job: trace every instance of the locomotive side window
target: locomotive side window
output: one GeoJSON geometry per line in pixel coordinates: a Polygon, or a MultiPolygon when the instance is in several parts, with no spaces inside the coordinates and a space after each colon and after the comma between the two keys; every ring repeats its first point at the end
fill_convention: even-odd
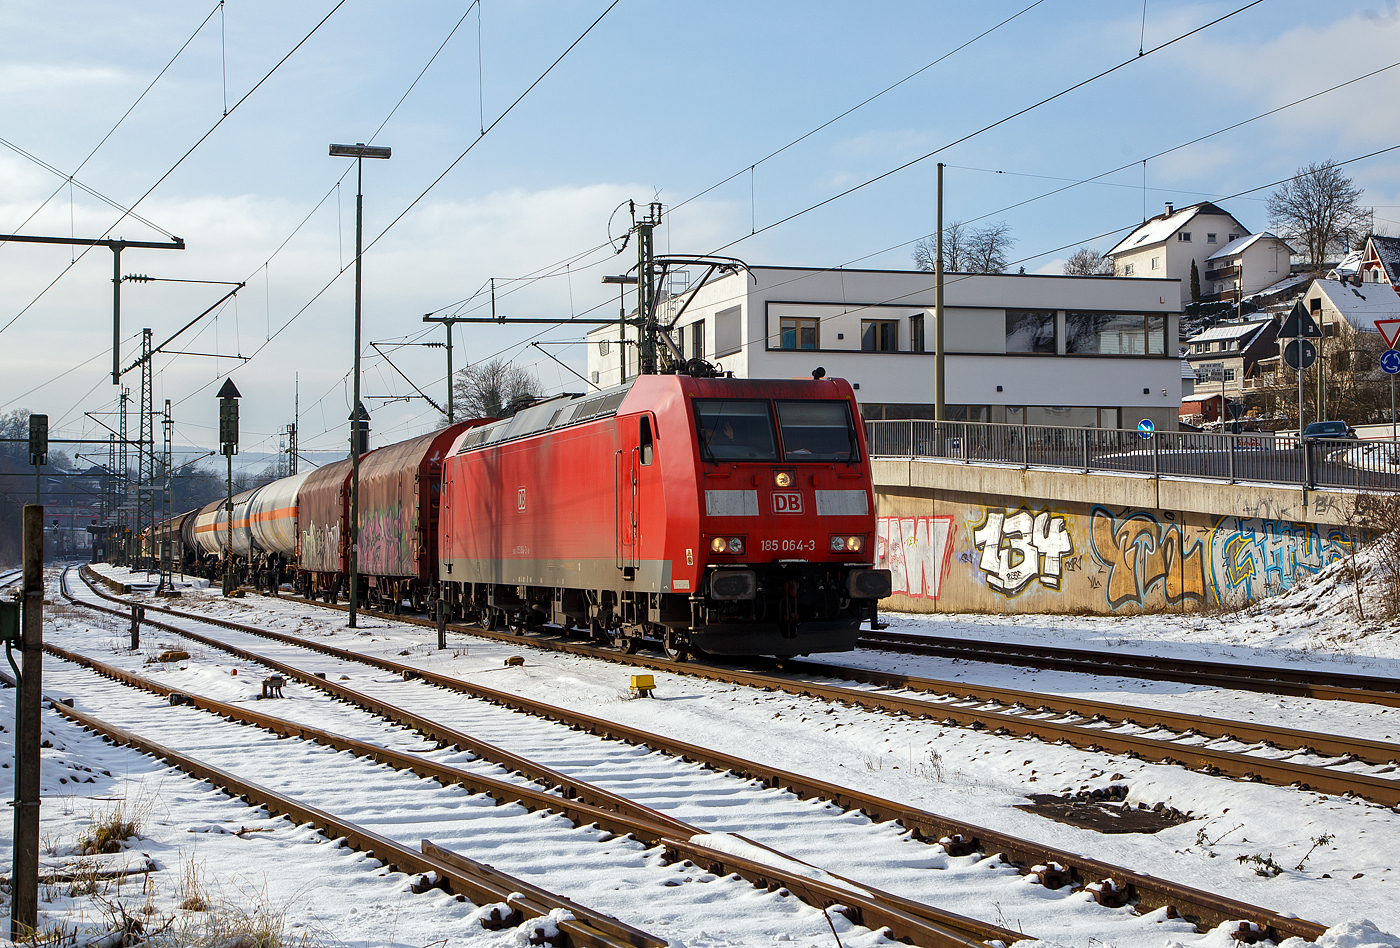
{"type": "Polygon", "coordinates": [[[845,401],[778,401],[777,406],[785,461],[856,461],[858,440],[851,422],[849,409],[845,401]]]}
{"type": "Polygon", "coordinates": [[[639,444],[640,464],[645,465],[651,465],[653,456],[653,439],[651,425],[649,416],[643,415],[639,421],[639,444]]]}
{"type": "Polygon", "coordinates": [[[778,459],[769,402],[761,400],[703,399],[695,401],[697,428],[702,457],[710,461],[745,460],[771,461],[778,459]]]}

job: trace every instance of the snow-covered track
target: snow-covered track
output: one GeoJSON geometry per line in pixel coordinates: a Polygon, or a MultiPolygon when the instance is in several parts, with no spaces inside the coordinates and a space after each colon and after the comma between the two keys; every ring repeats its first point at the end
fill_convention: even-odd
{"type": "Polygon", "coordinates": [[[668,942],[554,894],[538,886],[424,841],[420,852],[348,820],[111,723],[59,700],[48,705],[61,715],[115,743],[133,748],[163,761],[189,775],[205,781],[276,816],[314,826],[328,837],[387,864],[389,869],[431,877],[450,893],[462,895],[481,907],[500,905],[506,909],[498,914],[501,927],[516,924],[526,918],[548,917],[558,909],[572,914],[572,920],[554,917],[554,924],[569,936],[569,944],[594,948],[664,948],[668,942]]]}
{"type": "Polygon", "coordinates": [[[857,644],[860,648],[905,654],[937,656],[969,661],[1057,670],[1094,675],[1122,676],[1290,696],[1368,703],[1400,707],[1400,684],[1392,677],[1369,676],[1314,669],[1296,669],[1138,655],[1121,651],[1097,651],[993,641],[905,634],[886,631],[863,631],[857,644]]]}
{"type": "MultiPolygon", "coordinates": [[[[1013,736],[1065,742],[1082,749],[1115,753],[1233,778],[1365,799],[1386,806],[1400,806],[1400,779],[1354,770],[1366,761],[1395,773],[1393,761],[1400,760],[1400,746],[1377,741],[1134,707],[985,686],[912,677],[826,663],[785,660],[772,662],[773,673],[748,671],[711,664],[681,663],[662,658],[620,652],[544,635],[517,636],[472,628],[460,628],[459,632],[642,667],[883,711],[941,720],[951,726],[971,727],[1013,736]],[[899,691],[869,691],[818,680],[816,676],[868,682],[899,691]],[[1304,763],[1272,756],[1281,749],[1283,754],[1305,754],[1320,759],[1320,763],[1304,763]],[[909,692],[951,696],[951,700],[932,700],[909,692]],[[796,678],[787,672],[799,672],[810,677],[796,678]]],[[[385,616],[396,621],[430,625],[427,621],[385,616]]],[[[147,606],[148,610],[186,615],[163,607],[147,606]]],[[[230,623],[228,627],[263,634],[257,630],[230,623]]],[[[295,599],[300,603],[333,608],[310,600],[295,599]]]]}
{"type": "MultiPolygon", "coordinates": [[[[607,799],[611,806],[604,808],[494,778],[387,747],[202,696],[182,692],[110,664],[48,644],[45,652],[128,686],[145,690],[236,722],[251,725],[281,736],[312,742],[433,780],[444,786],[456,784],[501,803],[516,802],[531,811],[541,810],[559,813],[578,826],[597,825],[615,834],[631,836],[646,844],[664,846],[672,863],[689,858],[717,876],[736,874],[763,888],[779,884],[821,910],[840,903],[851,921],[872,929],[889,928],[892,937],[932,948],[985,948],[986,941],[1012,942],[1027,937],[1020,933],[950,913],[835,876],[836,886],[785,869],[781,863],[792,858],[776,852],[777,860],[763,864],[691,842],[704,831],[644,806],[582,783],[575,787],[579,795],[607,799]]],[[[459,734],[451,736],[459,748],[467,741],[479,748],[490,747],[459,734]]],[[[496,748],[492,756],[508,756],[496,748]]],[[[759,845],[740,838],[747,846],[759,845]]],[[[441,742],[446,734],[434,735],[441,742]]]]}
{"type": "MultiPolygon", "coordinates": [[[[961,836],[960,843],[988,854],[996,853],[1025,871],[1036,865],[1057,863],[1066,868],[1077,887],[1111,879],[1143,913],[1166,907],[1206,928],[1234,919],[1248,919],[1282,937],[1296,935],[1313,940],[1324,930],[1316,924],[1073,853],[756,762],[460,680],[455,677],[281,633],[214,618],[147,605],[148,612],[162,611],[186,620],[226,628],[382,670],[570,726],[604,738],[629,742],[756,780],[804,798],[826,800],[847,810],[863,812],[873,820],[897,820],[921,840],[932,842],[961,836]]],[[[285,663],[169,623],[153,623],[149,624],[252,661],[446,742],[448,729],[335,681],[329,681],[285,663]]],[[[574,783],[565,777],[559,792],[569,795],[574,783]]],[[[531,776],[527,761],[519,772],[531,776]]]]}

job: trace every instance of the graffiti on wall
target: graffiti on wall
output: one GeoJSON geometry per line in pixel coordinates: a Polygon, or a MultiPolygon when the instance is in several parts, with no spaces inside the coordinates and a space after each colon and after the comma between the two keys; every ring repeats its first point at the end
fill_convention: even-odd
{"type": "Polygon", "coordinates": [[[953,516],[925,516],[921,517],[877,517],[876,566],[891,569],[893,592],[917,598],[937,599],[952,551],[953,516]]]}
{"type": "Polygon", "coordinates": [[[989,587],[1009,597],[1018,595],[1034,580],[1047,589],[1060,590],[1066,558],[1074,551],[1064,515],[1044,510],[1034,514],[1028,509],[1011,510],[986,508],[982,522],[972,532],[973,545],[980,554],[977,565],[989,587]]]}
{"type": "Polygon", "coordinates": [[[1216,526],[1211,536],[1212,583],[1217,601],[1232,604],[1248,602],[1287,590],[1306,577],[1349,554],[1354,541],[1340,528],[1284,521],[1226,518],[1216,526]]]}
{"type": "Polygon", "coordinates": [[[1169,606],[1184,602],[1205,603],[1211,601],[1208,580],[1210,547],[1198,535],[1192,535],[1180,523],[1159,520],[1154,514],[1142,511],[1118,515],[1103,506],[1095,506],[1091,512],[1090,536],[1093,555],[1106,573],[1105,597],[1110,608],[1116,610],[1126,606],[1147,607],[1154,595],[1160,595],[1169,606]]]}

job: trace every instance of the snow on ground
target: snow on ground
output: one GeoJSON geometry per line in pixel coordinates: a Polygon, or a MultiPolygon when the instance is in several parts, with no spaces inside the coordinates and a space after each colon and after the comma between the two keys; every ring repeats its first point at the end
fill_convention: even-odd
{"type": "MultiPolygon", "coordinates": [[[[1397,815],[1387,808],[1317,794],[1239,782],[1067,747],[973,732],[679,676],[657,674],[657,701],[626,700],[628,667],[454,635],[448,652],[435,651],[432,631],[363,615],[358,635],[345,628],[345,617],[312,607],[257,598],[238,601],[189,590],[181,606],[362,650],[797,771],[1330,925],[1363,914],[1389,930],[1400,928],[1392,855],[1397,815]],[[1028,793],[1072,791],[1126,783],[1130,802],[1166,803],[1199,818],[1152,835],[1101,835],[1016,810],[1028,793]],[[1278,876],[1260,876],[1242,858],[1271,859],[1284,870],[1278,876]],[[524,667],[502,666],[512,653],[526,656],[524,667]]],[[[896,826],[832,846],[822,837],[865,818],[798,801],[818,830],[794,840],[764,831],[792,821],[783,810],[724,806],[734,791],[678,771],[679,761],[613,743],[581,753],[552,726],[396,678],[251,637],[206,629],[202,631],[308,668],[351,675],[353,685],[433,713],[482,737],[657,807],[714,832],[737,832],[839,874],[1070,945],[1160,946],[1166,937],[1190,946],[1210,941],[1145,920],[1126,921],[1016,879],[995,879],[995,863],[965,866],[924,845],[901,841],[896,826]]],[[[925,627],[933,634],[989,635],[1073,645],[1122,642],[1148,653],[1205,654],[1215,659],[1334,665],[1362,640],[1366,651],[1380,651],[1387,634],[1361,630],[1354,619],[1328,617],[1315,642],[1286,631],[1292,603],[1347,595],[1332,573],[1244,616],[1141,617],[1117,619],[1022,617],[895,617],[904,629],[925,627]],[[1234,628],[1240,621],[1253,624],[1247,636],[1234,628]]],[[[1294,715],[1315,730],[1398,737],[1385,709],[1240,693],[1207,693],[1189,686],[1139,688],[1140,682],[924,660],[916,674],[971,677],[1023,687],[1145,702],[1189,697],[1198,704],[1181,710],[1215,707],[1226,717],[1294,715]]],[[[230,687],[229,656],[193,649],[194,661],[158,673],[169,684],[202,691],[210,680],[230,687]]],[[[125,623],[73,616],[56,640],[99,632],[101,647],[119,647],[125,623]]],[[[861,660],[889,667],[896,657],[867,652],[861,660]]],[[[1400,668],[1388,655],[1369,660],[1400,668]]],[[[276,705],[279,713],[292,714],[290,701],[276,705]]]]}

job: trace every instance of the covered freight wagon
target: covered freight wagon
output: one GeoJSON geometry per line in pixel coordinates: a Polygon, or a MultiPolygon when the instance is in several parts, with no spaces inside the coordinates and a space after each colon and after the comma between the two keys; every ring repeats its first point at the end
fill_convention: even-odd
{"type": "Polygon", "coordinates": [[[309,473],[297,493],[297,589],[305,595],[324,595],[328,601],[333,601],[345,584],[348,565],[348,515],[351,462],[348,458],[321,467],[309,473]]]}
{"type": "Polygon", "coordinates": [[[406,599],[415,610],[422,611],[437,579],[436,541],[443,460],[454,442],[464,431],[487,423],[488,419],[459,423],[433,433],[381,448],[362,459],[360,470],[358,571],[366,578],[368,604],[386,606],[398,612],[406,599]]]}

